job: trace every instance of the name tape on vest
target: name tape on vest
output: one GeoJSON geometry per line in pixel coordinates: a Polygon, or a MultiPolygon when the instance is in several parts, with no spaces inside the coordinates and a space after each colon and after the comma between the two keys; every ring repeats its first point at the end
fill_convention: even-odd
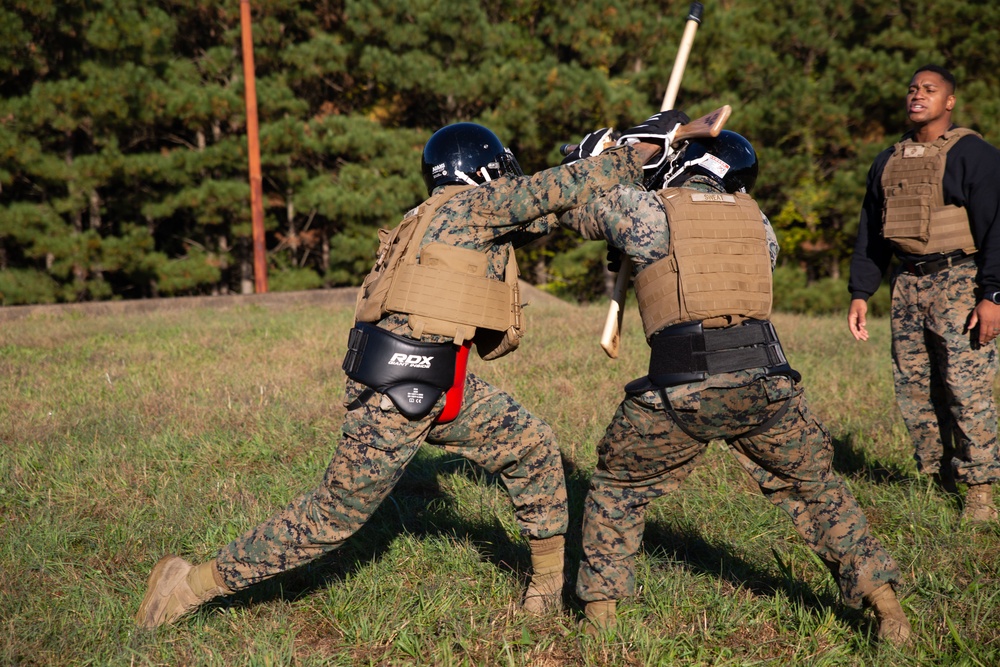
{"type": "Polygon", "coordinates": [[[716,203],[720,202],[727,203],[735,203],[736,199],[732,194],[711,193],[702,193],[700,192],[691,194],[691,201],[698,202],[711,202],[716,203]]]}

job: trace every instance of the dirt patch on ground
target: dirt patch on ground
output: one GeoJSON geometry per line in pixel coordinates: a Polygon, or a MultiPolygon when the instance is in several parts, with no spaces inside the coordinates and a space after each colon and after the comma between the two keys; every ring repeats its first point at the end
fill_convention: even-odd
{"type": "MultiPolygon", "coordinates": [[[[344,307],[354,305],[358,288],[348,287],[289,292],[273,292],[260,294],[240,295],[183,297],[62,304],[33,305],[0,307],[0,322],[36,315],[52,315],[76,312],[91,316],[95,316],[203,308],[223,309],[253,305],[270,308],[278,308],[305,305],[344,307]]],[[[559,302],[558,298],[522,281],[520,285],[523,300],[538,302],[559,302]]]]}
{"type": "Polygon", "coordinates": [[[73,312],[95,316],[205,308],[223,309],[253,305],[275,308],[306,304],[344,306],[354,304],[358,288],[337,288],[291,292],[275,292],[259,294],[242,295],[181,297],[64,304],[13,306],[0,308],[0,322],[36,315],[55,315],[73,312]]]}

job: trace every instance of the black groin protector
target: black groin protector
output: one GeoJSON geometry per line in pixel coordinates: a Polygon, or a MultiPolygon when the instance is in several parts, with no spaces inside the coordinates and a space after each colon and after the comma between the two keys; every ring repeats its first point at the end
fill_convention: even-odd
{"type": "Polygon", "coordinates": [[[421,419],[430,413],[441,394],[450,388],[455,381],[456,347],[450,343],[429,343],[407,339],[368,323],[358,322],[351,331],[343,368],[350,378],[388,396],[399,411],[409,419],[421,419]]]}

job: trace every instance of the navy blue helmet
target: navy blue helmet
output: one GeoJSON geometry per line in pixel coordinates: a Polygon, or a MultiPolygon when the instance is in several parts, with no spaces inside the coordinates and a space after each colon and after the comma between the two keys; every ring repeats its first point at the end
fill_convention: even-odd
{"type": "Polygon", "coordinates": [[[478,185],[506,175],[524,175],[512,153],[491,130],[477,124],[464,122],[445,126],[434,133],[425,145],[422,156],[422,176],[430,194],[436,187],[448,184],[463,184],[478,185]]]}

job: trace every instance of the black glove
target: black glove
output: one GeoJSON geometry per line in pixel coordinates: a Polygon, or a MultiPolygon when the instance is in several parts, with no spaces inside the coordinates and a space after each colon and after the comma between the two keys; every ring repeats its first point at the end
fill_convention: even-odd
{"type": "Polygon", "coordinates": [[[615,145],[615,140],[618,136],[611,127],[596,130],[586,135],[576,147],[573,151],[566,155],[561,164],[569,164],[584,158],[598,155],[607,148],[615,145]]]}
{"type": "Polygon", "coordinates": [[[622,252],[616,248],[608,246],[607,257],[606,256],[608,270],[612,273],[617,273],[621,271],[622,258],[622,252]]]}
{"type": "Polygon", "coordinates": [[[655,114],[642,123],[623,132],[617,142],[618,146],[640,142],[645,142],[663,145],[663,150],[643,166],[644,170],[656,170],[674,153],[669,140],[670,134],[680,125],[690,122],[689,118],[684,112],[676,110],[667,110],[655,114]]]}
{"type": "Polygon", "coordinates": [[[690,122],[690,118],[683,112],[678,110],[669,110],[656,113],[641,124],[630,128],[622,132],[618,141],[618,145],[629,144],[644,140],[651,139],[651,143],[663,142],[676,126],[690,122]]]}

